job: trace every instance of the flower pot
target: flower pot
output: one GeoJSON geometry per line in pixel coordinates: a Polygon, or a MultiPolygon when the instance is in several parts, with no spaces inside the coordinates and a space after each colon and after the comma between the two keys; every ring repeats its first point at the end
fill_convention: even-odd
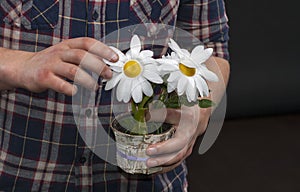
{"type": "Polygon", "coordinates": [[[149,145],[167,140],[172,137],[175,131],[175,128],[169,124],[163,124],[162,126],[164,127],[163,132],[158,134],[154,133],[143,135],[136,135],[128,133],[125,133],[124,128],[120,125],[119,120],[131,116],[128,114],[123,114],[116,117],[112,122],[111,126],[115,135],[117,151],[116,158],[117,156],[117,165],[123,170],[128,173],[135,174],[152,174],[161,170],[161,167],[156,167],[150,168],[146,166],[146,162],[149,157],[146,153],[146,150],[149,145]]]}

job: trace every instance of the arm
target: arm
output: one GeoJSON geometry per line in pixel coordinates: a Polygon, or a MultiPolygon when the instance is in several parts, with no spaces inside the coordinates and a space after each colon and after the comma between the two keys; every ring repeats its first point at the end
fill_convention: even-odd
{"type": "Polygon", "coordinates": [[[36,53],[23,51],[0,48],[0,57],[2,58],[0,62],[0,90],[11,90],[15,88],[24,88],[34,92],[41,92],[50,89],[69,95],[76,93],[76,87],[75,87],[64,79],[66,78],[76,82],[89,89],[97,89],[97,83],[90,75],[83,70],[83,68],[87,70],[92,71],[106,78],[110,78],[112,74],[111,70],[106,66],[102,60],[102,58],[112,61],[118,60],[118,57],[112,50],[102,43],[90,38],[79,38],[66,40],[58,44],[52,46],[42,51],[36,53]]]}
{"type": "MultiPolygon", "coordinates": [[[[219,103],[225,93],[229,78],[230,70],[230,66],[228,61],[222,58],[218,57],[213,57],[216,63],[216,65],[211,64],[213,63],[208,63],[207,66],[210,70],[214,72],[219,77],[219,81],[217,82],[208,82],[208,85],[210,89],[212,94],[211,94],[209,99],[213,101],[217,104],[219,103]]],[[[203,133],[205,132],[208,122],[209,118],[212,113],[212,111],[216,106],[212,108],[200,109],[200,115],[198,127],[196,136],[200,136],[203,133]]]]}
{"type": "MultiPolygon", "coordinates": [[[[190,32],[204,43],[206,47],[210,47],[214,49],[214,58],[215,62],[208,62],[206,66],[219,77],[219,82],[209,82],[208,84],[211,91],[212,91],[211,98],[214,102],[218,103],[221,99],[225,91],[228,82],[230,69],[228,60],[229,56],[228,51],[228,31],[227,18],[225,12],[224,4],[223,0],[218,0],[214,1],[208,0],[183,0],[180,6],[178,16],[178,26],[181,28],[190,32]]],[[[203,109],[196,106],[181,110],[167,109],[166,121],[173,124],[177,127],[176,132],[174,137],[164,142],[151,145],[147,150],[147,154],[152,157],[146,162],[149,167],[158,166],[162,166],[164,172],[174,169],[177,166],[187,157],[192,153],[193,147],[199,135],[201,135],[206,129],[209,118],[212,112],[212,108],[203,109]]],[[[164,115],[160,115],[156,117],[151,117],[151,119],[160,121],[159,117],[164,115]]]]}

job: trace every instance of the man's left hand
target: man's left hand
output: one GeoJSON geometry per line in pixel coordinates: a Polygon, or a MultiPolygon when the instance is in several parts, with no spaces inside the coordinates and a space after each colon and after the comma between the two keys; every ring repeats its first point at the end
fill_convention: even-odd
{"type": "Polygon", "coordinates": [[[146,152],[150,157],[147,161],[147,167],[155,167],[159,166],[162,167],[162,171],[159,173],[167,172],[173,169],[181,164],[192,152],[195,143],[199,135],[203,134],[208,124],[209,118],[211,114],[211,108],[199,108],[198,106],[190,107],[183,106],[181,109],[170,109],[150,111],[151,116],[150,121],[164,121],[174,125],[176,129],[175,135],[170,139],[166,141],[154,144],[148,147],[146,152]]]}

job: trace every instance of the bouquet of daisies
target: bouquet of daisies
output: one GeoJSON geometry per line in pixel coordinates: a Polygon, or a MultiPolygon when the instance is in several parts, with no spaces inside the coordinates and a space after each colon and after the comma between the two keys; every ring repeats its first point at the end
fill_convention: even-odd
{"type": "Polygon", "coordinates": [[[197,104],[203,108],[212,106],[214,104],[211,100],[202,98],[209,96],[210,91],[206,81],[218,82],[218,77],[206,67],[205,63],[212,54],[213,50],[211,48],[205,49],[203,45],[196,46],[190,53],[188,50],[180,48],[178,44],[171,38],[168,46],[173,51],[169,54],[160,58],[153,58],[154,53],[150,50],[142,50],[141,42],[138,36],[134,35],[131,40],[130,44],[130,48],[125,54],[115,47],[111,47],[119,56],[119,61],[115,63],[106,60],[105,62],[109,65],[113,72],[113,77],[106,82],[105,90],[110,90],[116,87],[116,97],[119,102],[131,103],[131,111],[134,118],[139,123],[132,128],[131,132],[141,135],[148,133],[145,121],[145,114],[149,108],[149,104],[153,99],[155,90],[159,88],[158,100],[162,102],[167,108],[178,108],[182,105],[191,106],[197,104]]]}

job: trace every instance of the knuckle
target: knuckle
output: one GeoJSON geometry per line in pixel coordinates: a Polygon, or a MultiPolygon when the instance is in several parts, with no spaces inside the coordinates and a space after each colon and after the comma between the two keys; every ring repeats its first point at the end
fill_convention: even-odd
{"type": "Polygon", "coordinates": [[[58,90],[57,91],[61,93],[65,93],[67,89],[67,82],[63,81],[59,82],[59,83],[57,87],[58,90]]]}
{"type": "Polygon", "coordinates": [[[51,71],[47,69],[43,68],[39,68],[33,73],[31,74],[34,76],[27,76],[27,78],[23,79],[23,85],[27,88],[25,89],[31,90],[37,92],[39,92],[47,88],[47,84],[50,74],[51,76],[51,71]]]}
{"type": "Polygon", "coordinates": [[[200,111],[201,109],[201,114],[207,115],[211,114],[212,111],[211,108],[201,108],[200,111]]]}
{"type": "Polygon", "coordinates": [[[184,159],[186,152],[186,150],[182,150],[184,151],[181,151],[177,154],[176,159],[180,160],[179,161],[184,159]]]}
{"type": "Polygon", "coordinates": [[[68,78],[72,80],[74,79],[78,71],[79,70],[77,66],[71,66],[68,71],[68,78]]]}
{"type": "Polygon", "coordinates": [[[80,63],[82,60],[84,56],[85,52],[81,50],[77,49],[71,49],[65,52],[66,56],[66,58],[71,58],[66,60],[70,60],[79,64],[80,64],[80,63]]]}
{"type": "Polygon", "coordinates": [[[59,55],[61,55],[65,49],[66,49],[64,44],[60,43],[62,44],[58,44],[51,47],[51,49],[49,49],[49,53],[51,56],[56,55],[54,56],[59,55]]]}
{"type": "Polygon", "coordinates": [[[206,126],[201,126],[200,128],[199,135],[202,135],[206,130],[206,126]]]}
{"type": "Polygon", "coordinates": [[[187,117],[192,118],[195,116],[194,112],[190,110],[189,109],[186,113],[187,117]]]}
{"type": "Polygon", "coordinates": [[[52,72],[48,69],[44,68],[39,68],[36,73],[35,77],[34,81],[35,79],[35,82],[45,83],[46,81],[49,77],[51,73],[52,72]]]}
{"type": "Polygon", "coordinates": [[[77,60],[79,65],[80,64],[84,58],[84,57],[86,53],[86,52],[82,50],[77,49],[72,51],[72,55],[70,55],[76,59],[76,62],[77,60]]]}
{"type": "Polygon", "coordinates": [[[182,141],[183,141],[185,146],[183,147],[186,147],[186,144],[187,146],[191,139],[191,133],[186,132],[186,134],[182,135],[182,141]]]}
{"type": "Polygon", "coordinates": [[[167,163],[168,164],[173,166],[174,165],[181,161],[183,157],[180,153],[177,153],[177,154],[169,159],[167,163]]]}
{"type": "Polygon", "coordinates": [[[161,165],[165,163],[160,159],[156,159],[157,165],[161,165]]]}
{"type": "Polygon", "coordinates": [[[191,155],[193,150],[191,149],[193,148],[190,148],[187,153],[188,157],[189,156],[191,155]]]}
{"type": "Polygon", "coordinates": [[[99,64],[98,66],[97,73],[100,75],[105,75],[108,70],[110,70],[109,67],[105,66],[106,65],[99,64]]]}
{"type": "Polygon", "coordinates": [[[96,40],[92,39],[94,38],[87,37],[83,37],[79,40],[82,42],[80,42],[82,47],[83,47],[88,50],[92,47],[90,46],[94,44],[96,40]]]}

